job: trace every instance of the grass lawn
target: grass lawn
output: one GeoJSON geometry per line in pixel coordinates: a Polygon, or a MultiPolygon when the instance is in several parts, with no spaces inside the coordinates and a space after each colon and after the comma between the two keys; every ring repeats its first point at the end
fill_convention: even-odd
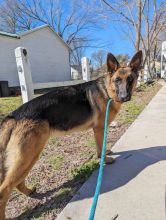
{"type": "MultiPolygon", "coordinates": [[[[40,159],[36,164],[30,173],[27,179],[27,183],[28,187],[37,186],[37,192],[41,195],[41,199],[37,199],[28,198],[20,194],[15,190],[12,195],[7,208],[7,217],[22,219],[34,219],[38,220],[47,219],[52,220],[56,219],[57,214],[62,210],[92,172],[99,166],[99,162],[96,157],[95,141],[94,140],[93,133],[90,129],[90,131],[81,132],[58,138],[55,137],[51,138],[41,155],[40,159]]],[[[121,111],[116,118],[117,126],[113,128],[109,127],[108,136],[108,143],[112,145],[121,137],[126,130],[141,112],[161,87],[160,85],[156,84],[148,86],[142,84],[134,94],[131,101],[123,104],[121,111]]],[[[0,98],[0,120],[7,114],[21,105],[21,97],[11,97],[7,98],[0,98]]]]}
{"type": "Polygon", "coordinates": [[[0,98],[0,119],[2,119],[5,115],[19,107],[22,103],[21,97],[19,96],[15,97],[10,97],[4,98],[0,98]]]}

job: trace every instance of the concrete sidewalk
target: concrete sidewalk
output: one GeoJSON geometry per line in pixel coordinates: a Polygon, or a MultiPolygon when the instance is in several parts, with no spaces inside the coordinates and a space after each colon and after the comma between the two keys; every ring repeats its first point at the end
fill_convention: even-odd
{"type": "MultiPolygon", "coordinates": [[[[132,125],[115,145],[113,150],[117,159],[116,163],[112,165],[106,166],[105,165],[102,188],[95,216],[95,220],[112,220],[116,216],[117,216],[116,220],[166,220],[166,139],[166,86],[163,86],[162,88],[132,125]]],[[[57,218],[59,220],[88,220],[89,213],[95,188],[98,171],[95,171],[92,175],[63,211],[57,218]]]]}

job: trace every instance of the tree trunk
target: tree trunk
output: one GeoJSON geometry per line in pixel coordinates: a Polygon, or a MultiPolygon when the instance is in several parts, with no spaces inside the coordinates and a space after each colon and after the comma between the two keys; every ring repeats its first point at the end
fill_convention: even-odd
{"type": "Polygon", "coordinates": [[[157,38],[156,33],[157,23],[157,19],[156,4],[156,0],[153,0],[154,14],[154,33],[156,37],[155,38],[154,44],[153,59],[153,70],[155,74],[156,72],[156,64],[155,60],[156,60],[157,46],[157,38]]]}
{"type": "Polygon", "coordinates": [[[140,47],[141,35],[140,37],[141,33],[141,27],[142,13],[142,0],[137,0],[138,13],[137,18],[138,16],[137,26],[137,30],[136,45],[136,51],[139,51],[140,47]]]}

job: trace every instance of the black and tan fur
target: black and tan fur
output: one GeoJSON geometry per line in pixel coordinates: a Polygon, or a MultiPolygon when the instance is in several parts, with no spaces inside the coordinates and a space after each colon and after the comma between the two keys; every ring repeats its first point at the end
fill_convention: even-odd
{"type": "MultiPolygon", "coordinates": [[[[78,85],[62,88],[58,88],[51,92],[36,98],[20,107],[5,118],[0,126],[0,220],[5,220],[5,208],[11,192],[14,187],[16,188],[27,196],[31,194],[33,190],[29,189],[25,186],[25,179],[31,169],[37,160],[47,141],[51,135],[59,136],[68,134],[75,131],[79,131],[91,128],[93,129],[97,147],[97,153],[100,158],[100,156],[102,145],[104,121],[106,105],[110,96],[113,100],[109,115],[109,123],[113,120],[120,109],[122,102],[129,101],[130,99],[138,77],[138,71],[141,65],[142,53],[141,51],[135,55],[130,63],[127,67],[121,67],[114,56],[112,54],[108,54],[107,60],[108,72],[105,76],[93,81],[78,85]]],[[[106,155],[106,162],[113,162],[112,158],[106,155]]]]}

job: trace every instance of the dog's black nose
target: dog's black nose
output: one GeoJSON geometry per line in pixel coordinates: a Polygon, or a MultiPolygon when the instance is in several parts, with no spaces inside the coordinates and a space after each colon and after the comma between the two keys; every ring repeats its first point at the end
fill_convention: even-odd
{"type": "Polygon", "coordinates": [[[121,102],[127,101],[125,100],[128,98],[124,97],[121,97],[121,102]]]}
{"type": "Polygon", "coordinates": [[[121,97],[120,100],[122,102],[130,101],[131,98],[128,96],[124,97],[121,97]]]}

